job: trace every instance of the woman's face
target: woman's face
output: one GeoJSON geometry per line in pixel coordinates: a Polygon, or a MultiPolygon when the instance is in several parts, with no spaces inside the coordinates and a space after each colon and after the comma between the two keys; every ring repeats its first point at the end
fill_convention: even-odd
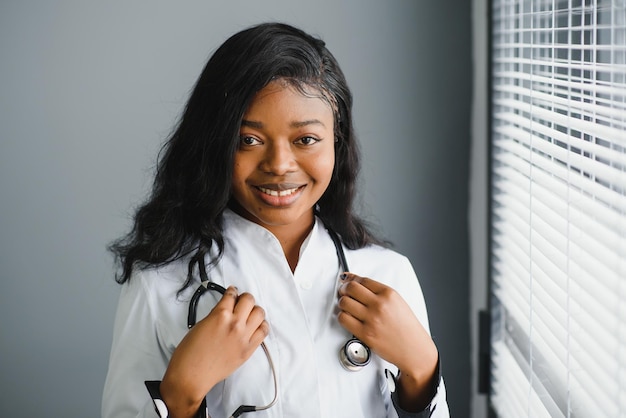
{"type": "Polygon", "coordinates": [[[234,198],[238,203],[243,216],[271,231],[285,231],[289,228],[299,231],[311,227],[313,220],[313,208],[330,183],[335,160],[334,145],[334,119],[331,107],[312,90],[310,96],[306,96],[279,80],[271,83],[257,93],[243,117],[241,126],[239,147],[235,154],[232,189],[234,198]]]}

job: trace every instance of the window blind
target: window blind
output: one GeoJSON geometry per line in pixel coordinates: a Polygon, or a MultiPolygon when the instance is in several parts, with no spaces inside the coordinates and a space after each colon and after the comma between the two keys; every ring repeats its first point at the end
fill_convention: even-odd
{"type": "Polygon", "coordinates": [[[504,417],[626,417],[626,0],[493,0],[491,8],[491,248],[490,252],[492,332],[491,343],[491,404],[497,415],[504,417]]]}

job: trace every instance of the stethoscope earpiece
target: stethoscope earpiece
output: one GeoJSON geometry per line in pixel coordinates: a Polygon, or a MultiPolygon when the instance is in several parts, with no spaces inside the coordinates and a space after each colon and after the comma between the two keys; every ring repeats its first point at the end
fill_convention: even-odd
{"type": "Polygon", "coordinates": [[[340,351],[340,362],[345,369],[349,371],[359,371],[370,362],[371,357],[371,353],[369,348],[357,338],[354,337],[347,341],[340,351]]]}

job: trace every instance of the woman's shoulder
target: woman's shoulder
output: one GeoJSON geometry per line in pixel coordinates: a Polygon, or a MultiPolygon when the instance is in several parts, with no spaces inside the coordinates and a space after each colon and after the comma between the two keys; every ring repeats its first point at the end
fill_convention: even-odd
{"type": "Polygon", "coordinates": [[[357,259],[369,260],[373,262],[381,262],[386,264],[391,263],[407,263],[409,258],[393,249],[376,244],[371,244],[361,248],[352,250],[346,250],[346,253],[357,259]]]}
{"type": "Polygon", "coordinates": [[[183,287],[188,275],[188,267],[189,259],[183,258],[174,260],[162,265],[141,267],[136,267],[127,284],[131,287],[141,288],[151,294],[156,295],[165,295],[170,296],[179,292],[183,287]]]}
{"type": "Polygon", "coordinates": [[[415,276],[413,267],[409,259],[404,255],[392,249],[375,244],[373,244],[362,248],[353,250],[347,250],[346,254],[351,270],[358,274],[359,269],[368,274],[398,275],[403,276],[415,276]]]}

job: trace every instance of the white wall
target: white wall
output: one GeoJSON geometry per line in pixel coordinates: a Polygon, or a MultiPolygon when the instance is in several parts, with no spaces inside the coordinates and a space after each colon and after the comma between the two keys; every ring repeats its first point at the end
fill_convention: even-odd
{"type": "Polygon", "coordinates": [[[283,20],[323,36],[345,70],[355,96],[355,123],[364,148],[365,211],[413,262],[427,297],[434,337],[440,347],[453,415],[463,417],[469,406],[470,365],[467,236],[467,212],[471,73],[470,50],[470,7],[466,1],[445,2],[330,0],[296,3],[286,0],[214,2],[195,0],[168,2],[162,0],[89,2],[65,0],[5,1],[0,4],[0,349],[0,415],[15,417],[51,416],[82,417],[98,415],[119,286],[114,283],[112,259],[105,251],[106,244],[127,230],[132,209],[148,191],[157,150],[176,120],[190,89],[211,51],[233,32],[260,21],[283,20]]]}

